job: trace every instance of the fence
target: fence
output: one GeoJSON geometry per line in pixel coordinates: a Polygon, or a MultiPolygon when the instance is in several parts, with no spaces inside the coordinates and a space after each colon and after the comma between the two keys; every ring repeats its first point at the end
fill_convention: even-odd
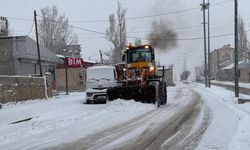
{"type": "Polygon", "coordinates": [[[14,102],[35,99],[40,99],[47,98],[52,96],[51,75],[47,74],[46,76],[42,77],[22,76],[6,76],[0,75],[0,103],[5,104],[3,103],[14,102]]]}

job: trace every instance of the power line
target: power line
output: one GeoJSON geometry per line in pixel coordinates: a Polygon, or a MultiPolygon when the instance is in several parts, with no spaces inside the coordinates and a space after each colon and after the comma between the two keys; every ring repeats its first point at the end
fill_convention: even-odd
{"type": "Polygon", "coordinates": [[[70,26],[77,29],[90,32],[100,34],[106,35],[106,33],[93,30],[79,27],[72,25],[68,25],[70,26]]]}
{"type": "MultiPolygon", "coordinates": [[[[75,26],[73,25],[68,25],[70,26],[77,29],[93,33],[96,33],[94,34],[87,33],[85,34],[77,34],[79,35],[83,35],[90,36],[94,35],[99,34],[105,35],[107,33],[102,32],[89,29],[75,26]]],[[[181,27],[168,28],[171,30],[181,30],[194,29],[198,28],[197,29],[202,27],[202,25],[195,25],[191,26],[181,27]]],[[[126,33],[130,34],[137,33],[141,33],[156,32],[156,33],[162,30],[153,30],[155,31],[146,30],[142,31],[144,30],[140,31],[130,31],[126,33]]],[[[222,21],[215,23],[211,24],[211,25],[215,25],[223,23],[229,22],[231,21],[222,21]]],[[[218,26],[213,26],[213,30],[214,29],[225,27],[226,26],[222,26],[216,27],[218,26]]],[[[26,31],[21,31],[24,32],[26,31]]],[[[182,30],[181,32],[183,32],[182,30]]]]}
{"type": "MultiPolygon", "coordinates": [[[[162,13],[149,15],[133,17],[127,17],[126,20],[130,20],[141,19],[154,17],[167,15],[171,15],[175,14],[182,13],[186,12],[200,9],[200,7],[192,7],[194,8],[190,8],[177,11],[173,11],[162,13]]],[[[106,19],[101,19],[99,20],[83,20],[69,21],[72,23],[84,23],[91,22],[89,23],[94,22],[107,22],[110,20],[106,19]]],[[[33,21],[33,19],[27,18],[10,17],[7,18],[14,20],[27,21],[33,21]]],[[[227,0],[222,2],[211,4],[211,6],[215,6],[224,4],[230,2],[234,2],[231,0],[227,0]]]]}
{"type": "MultiPolygon", "coordinates": [[[[104,32],[97,31],[85,28],[79,27],[72,25],[70,25],[71,27],[81,30],[94,33],[104,35],[106,35],[106,33],[104,32]]],[[[201,37],[197,37],[193,38],[188,38],[172,39],[163,39],[159,38],[159,40],[183,40],[181,41],[188,40],[200,40],[204,38],[201,37]]],[[[213,36],[210,37],[212,38],[216,38],[226,36],[233,35],[233,33],[229,33],[231,34],[225,34],[213,36]]],[[[149,39],[151,38],[143,37],[139,37],[127,36],[127,38],[136,38],[145,39],[149,39]]],[[[189,26],[192,27],[196,27],[194,26],[189,26]]],[[[248,31],[250,30],[245,30],[248,31]]]]}
{"type": "Polygon", "coordinates": [[[30,22],[35,20],[32,19],[23,18],[13,17],[7,17],[8,19],[13,20],[25,21],[29,21],[30,22]]]}

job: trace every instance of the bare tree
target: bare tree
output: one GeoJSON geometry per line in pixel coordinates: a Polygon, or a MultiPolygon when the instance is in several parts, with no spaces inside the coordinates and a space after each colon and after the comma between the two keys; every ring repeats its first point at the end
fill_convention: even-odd
{"type": "Polygon", "coordinates": [[[60,15],[58,10],[56,6],[52,6],[54,7],[46,7],[41,9],[41,19],[39,25],[39,34],[41,41],[42,44],[47,48],[55,52],[56,53],[61,53],[65,45],[72,44],[77,44],[78,40],[77,41],[78,38],[76,34],[73,34],[73,31],[69,24],[69,21],[65,14],[60,15]]]}
{"type": "Polygon", "coordinates": [[[106,36],[109,41],[113,44],[113,48],[111,50],[111,54],[113,55],[110,55],[113,63],[117,63],[121,61],[122,53],[122,52],[125,48],[126,42],[126,22],[125,17],[126,11],[127,10],[122,8],[120,3],[118,1],[117,18],[117,22],[114,14],[109,15],[109,21],[110,25],[108,29],[106,31],[106,36]]]}
{"type": "Polygon", "coordinates": [[[240,16],[239,20],[238,31],[238,36],[239,52],[239,60],[243,60],[247,59],[249,51],[247,36],[247,34],[245,30],[245,26],[244,21],[240,16]]]}

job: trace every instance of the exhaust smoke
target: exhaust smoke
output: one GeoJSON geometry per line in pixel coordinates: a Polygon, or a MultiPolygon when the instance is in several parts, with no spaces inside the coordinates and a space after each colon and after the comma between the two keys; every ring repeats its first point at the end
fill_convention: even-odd
{"type": "Polygon", "coordinates": [[[168,51],[172,49],[170,48],[174,48],[177,47],[178,43],[177,42],[177,34],[174,30],[170,28],[171,22],[161,19],[158,21],[153,21],[151,25],[151,29],[150,34],[148,34],[149,43],[153,45],[155,47],[162,51],[168,51]]]}

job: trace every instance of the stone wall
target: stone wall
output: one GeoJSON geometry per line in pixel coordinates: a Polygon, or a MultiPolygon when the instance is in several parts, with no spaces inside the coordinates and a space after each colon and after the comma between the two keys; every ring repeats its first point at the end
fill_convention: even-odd
{"type": "MultiPolygon", "coordinates": [[[[35,99],[41,99],[46,98],[45,85],[44,78],[42,77],[38,77],[18,76],[1,76],[0,74],[0,103],[16,102],[21,101],[35,99]]],[[[47,93],[48,97],[52,97],[51,80],[51,75],[47,75],[46,79],[47,85],[46,84],[47,89],[47,93]]]]}

